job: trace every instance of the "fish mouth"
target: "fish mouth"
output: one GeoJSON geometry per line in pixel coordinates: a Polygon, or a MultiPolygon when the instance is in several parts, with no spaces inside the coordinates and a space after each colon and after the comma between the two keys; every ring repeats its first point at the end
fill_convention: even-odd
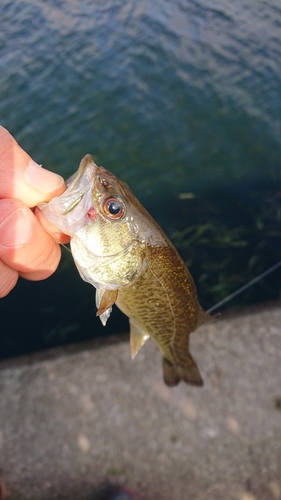
{"type": "Polygon", "coordinates": [[[95,182],[96,175],[98,167],[94,163],[92,156],[88,153],[81,161],[77,172],[66,181],[66,191],[61,195],[52,199],[47,203],[43,203],[38,205],[44,216],[62,231],[72,237],[86,224],[89,223],[89,218],[95,221],[95,213],[92,209],[92,192],[95,182]]]}
{"type": "Polygon", "coordinates": [[[62,216],[66,215],[72,211],[82,200],[85,194],[86,193],[82,193],[82,194],[72,201],[70,205],[61,213],[62,216]]]}
{"type": "Polygon", "coordinates": [[[73,190],[79,187],[80,184],[83,184],[83,176],[84,176],[88,177],[87,172],[90,168],[90,178],[92,178],[96,175],[97,166],[94,162],[93,158],[91,154],[86,154],[82,159],[79,165],[79,167],[76,173],[69,178],[66,182],[67,189],[69,189],[73,190]]]}

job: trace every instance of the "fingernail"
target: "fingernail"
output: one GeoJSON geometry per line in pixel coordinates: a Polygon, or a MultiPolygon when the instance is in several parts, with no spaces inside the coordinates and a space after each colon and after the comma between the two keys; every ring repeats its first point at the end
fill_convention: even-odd
{"type": "Polygon", "coordinates": [[[0,225],[0,245],[7,247],[15,247],[24,243],[29,237],[31,233],[31,228],[30,223],[24,209],[19,209],[9,215],[0,225]]]}
{"type": "Polygon", "coordinates": [[[24,173],[25,178],[29,185],[38,190],[44,193],[48,193],[56,190],[59,188],[61,188],[64,183],[64,179],[59,175],[43,168],[37,164],[33,161],[30,162],[24,173]]]}

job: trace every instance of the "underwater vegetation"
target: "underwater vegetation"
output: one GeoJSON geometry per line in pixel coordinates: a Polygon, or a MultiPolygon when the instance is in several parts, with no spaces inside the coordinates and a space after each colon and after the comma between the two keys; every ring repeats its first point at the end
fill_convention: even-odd
{"type": "MultiPolygon", "coordinates": [[[[281,189],[276,188],[276,183],[267,181],[267,186],[262,183],[249,190],[247,183],[241,181],[231,188],[223,186],[194,195],[193,193],[180,193],[177,208],[179,214],[177,228],[168,230],[168,234],[195,278],[199,297],[203,307],[208,309],[279,261],[281,256],[281,189]],[[185,219],[185,226],[181,223],[185,219]]],[[[280,295],[280,268],[229,303],[228,307],[244,306],[255,303],[278,299],[280,295]]]]}

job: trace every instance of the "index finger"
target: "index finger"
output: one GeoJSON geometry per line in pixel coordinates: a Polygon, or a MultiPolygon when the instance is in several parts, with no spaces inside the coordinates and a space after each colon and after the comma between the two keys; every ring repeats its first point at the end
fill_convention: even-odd
{"type": "Polygon", "coordinates": [[[4,127],[0,126],[0,198],[15,198],[20,200],[29,207],[35,207],[39,202],[48,201],[53,197],[62,194],[65,189],[64,181],[62,177],[41,167],[35,163],[27,153],[23,150],[12,136],[4,127]]]}

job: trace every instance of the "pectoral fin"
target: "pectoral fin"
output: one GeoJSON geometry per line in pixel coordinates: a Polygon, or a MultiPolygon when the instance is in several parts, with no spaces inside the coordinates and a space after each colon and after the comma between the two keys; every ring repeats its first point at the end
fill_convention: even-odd
{"type": "Polygon", "coordinates": [[[130,335],[131,355],[132,359],[134,359],[140,349],[144,344],[149,337],[149,335],[141,330],[141,328],[135,324],[135,323],[130,320],[130,335]]]}
{"type": "Polygon", "coordinates": [[[98,309],[95,316],[99,316],[104,327],[110,315],[112,310],[112,306],[115,302],[117,298],[118,293],[117,289],[113,290],[107,289],[96,289],[96,305],[98,309]]]}

